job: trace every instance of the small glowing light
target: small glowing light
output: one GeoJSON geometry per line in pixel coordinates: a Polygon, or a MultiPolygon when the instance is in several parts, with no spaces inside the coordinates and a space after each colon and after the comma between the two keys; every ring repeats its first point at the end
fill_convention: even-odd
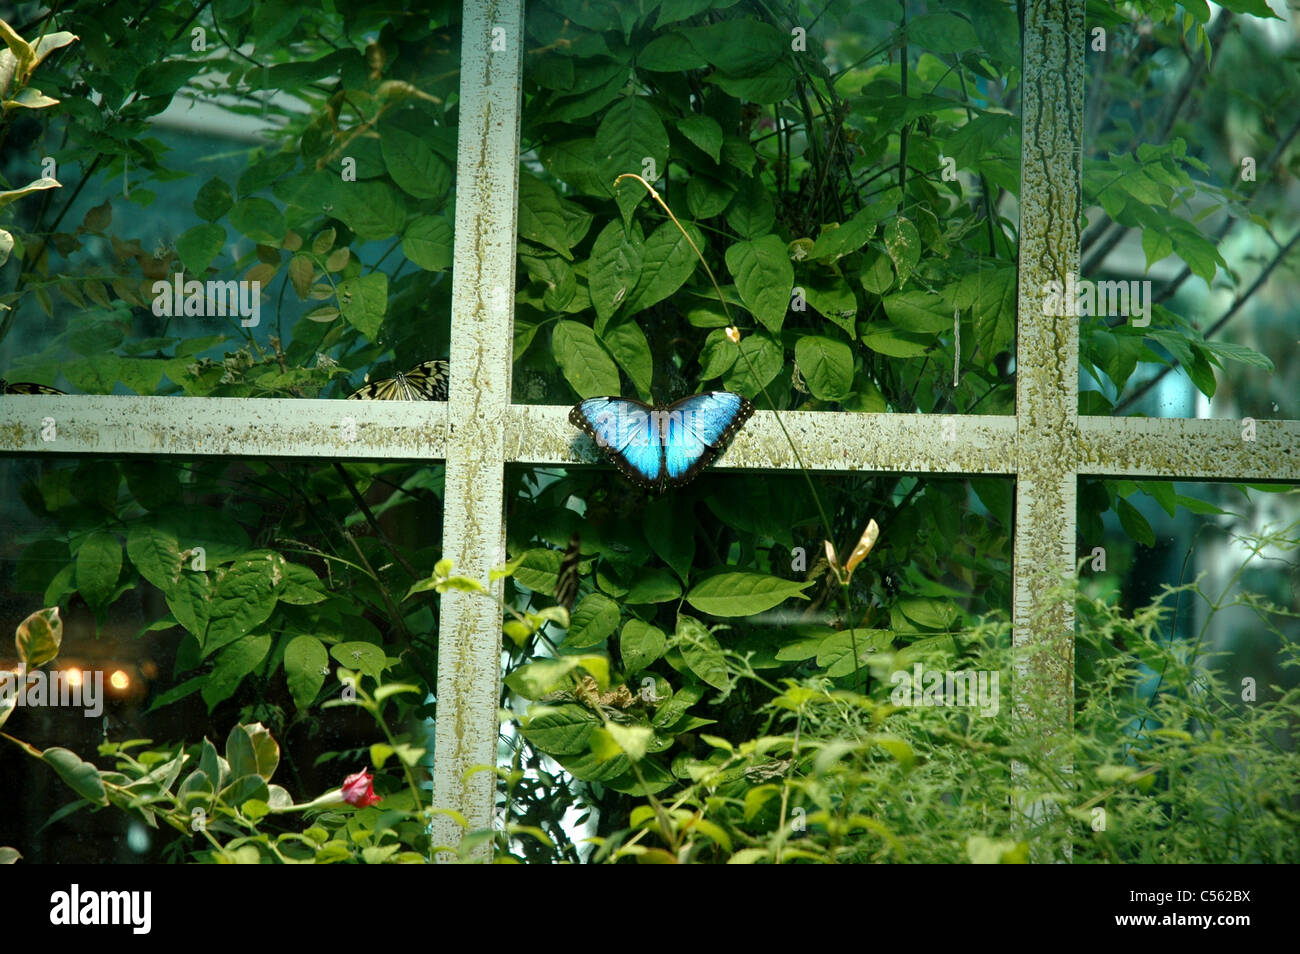
{"type": "Polygon", "coordinates": [[[78,668],[74,667],[70,667],[66,672],[67,681],[70,687],[78,687],[82,685],[83,679],[83,672],[78,668]]]}
{"type": "Polygon", "coordinates": [[[128,675],[125,671],[119,669],[112,673],[109,680],[111,686],[117,690],[124,690],[128,688],[130,684],[130,679],[128,675]]]}

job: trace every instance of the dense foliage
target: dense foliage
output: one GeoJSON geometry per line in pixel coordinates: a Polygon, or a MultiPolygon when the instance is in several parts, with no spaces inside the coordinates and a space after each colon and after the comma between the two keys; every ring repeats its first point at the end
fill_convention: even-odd
{"type": "MultiPolygon", "coordinates": [[[[927,4],[926,12],[701,0],[598,4],[553,0],[526,4],[525,77],[514,351],[516,401],[554,404],[602,393],[668,400],[711,386],[737,391],[770,409],[997,414],[1013,412],[1021,68],[1015,7],[1000,0],[927,4]],[[628,172],[654,183],[693,241],[675,225],[628,172]],[[691,242],[722,285],[723,309],[691,242]]],[[[492,835],[503,858],[579,860],[575,825],[601,836],[599,857],[692,860],[1019,860],[1026,852],[1011,832],[1012,761],[1046,764],[1009,706],[987,720],[948,708],[891,708],[889,673],[916,665],[1009,672],[1011,482],[860,473],[831,477],[709,474],[663,499],[631,493],[608,468],[509,472],[503,751],[500,830],[492,835]],[[552,605],[563,548],[581,535],[580,596],[570,615],[552,605]],[[851,577],[839,566],[873,517],[884,533],[851,577]]],[[[71,198],[46,184],[1,195],[14,211],[0,338],[43,311],[54,333],[8,367],[6,377],[65,383],[78,392],[227,397],[335,397],[448,350],[460,11],[446,2],[400,12],[358,3],[335,11],[277,2],[183,0],[128,15],[87,2],[11,24],[19,37],[75,33],[9,82],[4,149],[80,170],[71,198]],[[276,129],[230,177],[176,168],[149,122],[183,93],[276,129]],[[153,284],[181,270],[187,278],[258,280],[270,293],[261,326],[197,332],[202,323],[155,314],[153,284]],[[154,246],[132,223],[178,180],[193,203],[181,230],[154,246]],[[74,224],[65,215],[82,192],[102,197],[74,224]]],[[[175,674],[152,708],[202,701],[226,749],[192,735],[157,747],[105,742],[106,773],[70,754],[43,755],[89,805],[112,803],[177,827],[176,856],[190,851],[192,808],[212,819],[192,849],[211,860],[418,860],[427,857],[424,720],[433,716],[439,592],[476,586],[440,564],[442,465],[99,461],[44,467],[22,494],[43,528],[25,542],[14,583],[37,607],[75,607],[102,622],[129,603],[175,639],[175,674]],[[317,794],[270,784],[286,733],[308,749],[338,703],[362,706],[384,727],[371,754],[385,806],[319,815],[304,829],[284,821],[317,794]]],[[[1190,691],[1213,671],[1157,636],[1155,614],[1127,621],[1103,601],[1082,602],[1079,655],[1095,669],[1080,683],[1074,777],[1037,794],[1061,805],[1081,857],[1100,860],[1294,860],[1295,845],[1275,836],[1295,811],[1293,755],[1235,758],[1296,719],[1294,693],[1229,719],[1222,689],[1190,691]],[[1137,666],[1168,666],[1164,691],[1146,699],[1137,666]],[[1163,834],[1174,810],[1199,818],[1196,836],[1163,834]],[[1095,831],[1094,806],[1125,822],[1095,831]],[[1273,802],[1252,800],[1256,781],[1276,791],[1273,802]]],[[[1181,135],[1177,111],[1143,131],[1140,68],[1098,64],[1123,109],[1101,105],[1083,171],[1093,253],[1114,235],[1140,229],[1147,267],[1172,254],[1208,285],[1229,265],[1197,223],[1205,209],[1242,210],[1231,163],[1181,135]]],[[[1208,397],[1225,360],[1271,370],[1268,357],[1203,332],[1170,300],[1187,275],[1164,287],[1147,325],[1088,317],[1081,322],[1082,413],[1114,413],[1144,366],[1181,366],[1208,397]]],[[[1089,5],[1090,20],[1143,65],[1185,33],[1209,49],[1204,4],[1089,5]]],[[[1106,540],[1103,515],[1116,511],[1128,550],[1155,537],[1131,499],[1146,491],[1168,510],[1216,511],[1160,482],[1083,481],[1081,536],[1106,540]]],[[[1257,0],[1238,0],[1227,9],[1266,15],[1257,0]]]]}

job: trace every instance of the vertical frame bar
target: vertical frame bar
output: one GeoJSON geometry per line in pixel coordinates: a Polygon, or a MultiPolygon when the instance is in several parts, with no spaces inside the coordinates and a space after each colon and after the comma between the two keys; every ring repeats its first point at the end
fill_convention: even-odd
{"type": "MultiPolygon", "coordinates": [[[[1085,0],[1028,0],[1022,6],[1022,151],[1016,369],[1018,462],[1013,560],[1013,645],[1031,652],[1015,673],[1017,717],[1032,721],[1042,737],[1066,743],[1072,730],[1073,692],[1073,608],[1065,601],[1047,599],[1046,591],[1075,568],[1078,423],[1078,318],[1044,315],[1044,298],[1049,281],[1066,288],[1067,273],[1078,279],[1082,201],[1081,167],[1084,99],[1085,0]]],[[[1052,814],[1050,804],[1035,800],[1027,791],[1052,789],[1068,778],[1071,766],[1068,756],[1051,757],[1040,775],[1031,776],[1025,765],[1012,766],[1028,795],[1016,808],[1015,827],[1023,833],[1052,814]]],[[[1037,841],[1036,860],[1069,860],[1069,839],[1062,844],[1037,841]]]]}
{"type": "MultiPolygon", "coordinates": [[[[450,365],[449,426],[444,519],[444,557],[452,559],[455,572],[487,582],[488,570],[504,548],[503,483],[505,419],[511,391],[512,315],[515,268],[523,29],[523,0],[466,0],[462,38],[450,365]]],[[[495,794],[502,614],[496,602],[479,594],[451,591],[443,596],[439,638],[434,785],[434,806],[459,810],[474,831],[492,826],[495,794]]],[[[458,845],[465,832],[448,817],[439,814],[433,822],[434,845],[458,845]]],[[[490,857],[490,842],[473,854],[478,861],[490,857]]],[[[500,581],[490,586],[494,597],[502,594],[500,581]]]]}

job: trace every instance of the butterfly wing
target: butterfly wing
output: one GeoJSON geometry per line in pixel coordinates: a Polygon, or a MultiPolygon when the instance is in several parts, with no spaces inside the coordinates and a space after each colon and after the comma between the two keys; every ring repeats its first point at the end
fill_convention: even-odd
{"type": "Polygon", "coordinates": [[[754,410],[752,403],[742,396],[731,392],[715,391],[690,396],[674,403],[659,413],[664,435],[665,481],[672,486],[680,486],[690,481],[720,453],[730,439],[752,414],[754,410]]]}
{"type": "Polygon", "coordinates": [[[449,374],[449,362],[443,358],[424,362],[407,372],[399,373],[392,378],[371,382],[349,395],[349,399],[372,400],[404,400],[411,401],[430,400],[443,401],[447,400],[449,374]]]}
{"type": "Polygon", "coordinates": [[[407,399],[416,400],[446,401],[448,397],[449,369],[449,362],[441,358],[424,362],[399,377],[404,378],[407,385],[417,396],[407,399]]]}
{"type": "Polygon", "coordinates": [[[571,537],[561,562],[554,591],[556,602],[567,610],[572,611],[579,590],[579,579],[578,570],[581,557],[580,544],[580,536],[576,531],[571,537]]]}
{"type": "Polygon", "coordinates": [[[0,378],[0,393],[13,394],[67,394],[60,390],[46,385],[30,382],[9,382],[0,378]]]}
{"type": "Polygon", "coordinates": [[[587,433],[625,476],[640,488],[657,489],[662,485],[663,469],[663,447],[652,424],[652,409],[643,403],[618,397],[592,397],[579,402],[570,412],[570,422],[587,433]]]}

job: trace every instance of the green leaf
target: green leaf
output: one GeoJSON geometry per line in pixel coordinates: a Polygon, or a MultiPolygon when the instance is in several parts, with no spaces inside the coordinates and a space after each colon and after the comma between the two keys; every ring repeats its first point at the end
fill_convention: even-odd
{"type": "Polygon", "coordinates": [[[210,224],[228,213],[234,203],[234,198],[229,186],[220,178],[212,177],[197,192],[193,205],[195,213],[210,224]]]}
{"type": "Polygon", "coordinates": [[[639,96],[626,96],[617,101],[607,112],[597,129],[595,140],[596,153],[606,177],[612,182],[619,174],[629,173],[641,175],[653,182],[666,173],[669,147],[668,135],[655,109],[647,98],[639,96]]]}
{"type": "Polygon", "coordinates": [[[719,689],[726,690],[730,684],[730,679],[721,647],[717,640],[701,622],[693,618],[681,615],[678,620],[673,644],[680,649],[683,659],[690,670],[704,682],[719,689]]]}
{"type": "Polygon", "coordinates": [[[717,72],[708,77],[708,81],[715,84],[732,97],[752,103],[765,105],[779,103],[789,98],[796,88],[797,74],[786,62],[775,62],[756,74],[745,76],[734,76],[725,72],[717,72]]]}
{"type": "Polygon", "coordinates": [[[521,237],[556,251],[567,260],[573,260],[571,249],[584,236],[594,217],[576,204],[560,198],[551,186],[524,170],[520,170],[519,184],[518,231],[521,237]]]}
{"type": "Polygon", "coordinates": [[[387,122],[381,129],[380,144],[385,167],[393,180],[403,191],[418,199],[439,199],[450,190],[452,182],[451,170],[424,139],[414,133],[387,122]]]}
{"type": "Polygon", "coordinates": [[[388,293],[388,276],[382,272],[376,271],[341,281],[338,286],[337,295],[340,310],[346,321],[372,341],[376,340],[387,309],[388,293]]]}
{"type": "Polygon", "coordinates": [[[696,585],[687,596],[687,602],[698,610],[715,616],[736,617],[753,615],[775,607],[791,597],[806,599],[802,591],[812,585],[812,581],[795,582],[764,574],[745,572],[730,572],[713,576],[696,585]]]}
{"type": "Polygon", "coordinates": [[[15,644],[19,660],[25,664],[29,672],[56,658],[60,650],[63,636],[63,627],[58,606],[44,608],[32,613],[15,628],[15,644]]]}
{"type": "Polygon", "coordinates": [[[1274,363],[1268,357],[1253,349],[1239,344],[1218,340],[1208,340],[1201,342],[1197,345],[1217,357],[1240,362],[1253,367],[1261,368],[1271,373],[1274,371],[1274,363]]]}
{"type": "Polygon", "coordinates": [[[601,336],[604,345],[628,375],[643,400],[652,400],[651,387],[653,371],[653,361],[648,340],[638,324],[631,321],[626,321],[611,329],[607,329],[601,336]]]}
{"type": "Polygon", "coordinates": [[[817,239],[807,253],[808,258],[834,260],[860,249],[874,234],[878,220],[888,212],[887,202],[893,194],[892,189],[883,199],[858,212],[842,225],[831,223],[824,225],[817,239]]]}
{"type": "Polygon", "coordinates": [[[862,343],[874,351],[892,357],[904,358],[922,356],[934,345],[933,335],[924,335],[901,331],[884,322],[868,322],[859,329],[862,343]]]}
{"type": "Polygon", "coordinates": [[[65,748],[59,747],[48,748],[42,753],[22,742],[23,748],[36,755],[53,768],[58,775],[81,797],[98,804],[107,804],[107,795],[98,769],[92,764],[83,760],[73,752],[65,748]]]}
{"type": "Polygon", "coordinates": [[[581,398],[605,395],[618,395],[621,390],[617,367],[608,353],[601,345],[590,327],[574,321],[561,320],[556,323],[552,338],[552,347],[555,358],[567,380],[581,398]]]}
{"type": "Polygon", "coordinates": [[[701,114],[691,114],[676,122],[675,129],[716,163],[720,161],[720,152],[723,141],[723,135],[721,127],[713,117],[701,114]]]}
{"type": "Polygon", "coordinates": [[[778,344],[766,334],[756,333],[743,338],[737,349],[742,356],[722,375],[726,389],[752,397],[758,394],[762,386],[769,384],[784,367],[784,353],[778,344]]]}
{"type": "MultiPolygon", "coordinates": [[[[702,382],[722,375],[732,368],[740,359],[740,348],[727,337],[723,328],[717,328],[707,336],[699,356],[700,372],[699,377],[702,382]]],[[[780,353],[776,356],[780,361],[780,353]]]]}
{"type": "Polygon", "coordinates": [[[625,666],[629,675],[640,671],[661,657],[667,649],[667,638],[663,631],[656,627],[638,620],[629,620],[623,627],[620,637],[619,648],[625,666]]]}
{"type": "Polygon", "coordinates": [[[621,617],[621,611],[618,603],[601,593],[592,593],[581,599],[571,615],[570,627],[563,643],[568,648],[585,648],[603,643],[616,629],[621,617]]]}
{"type": "Polygon", "coordinates": [[[759,177],[752,177],[743,182],[738,189],[726,212],[726,221],[742,238],[749,239],[765,235],[770,232],[775,222],[775,207],[770,193],[759,177]]]}
{"type": "Polygon", "coordinates": [[[820,274],[809,278],[804,283],[806,301],[820,314],[841,328],[852,338],[856,338],[856,325],[855,320],[858,310],[857,299],[852,289],[844,279],[836,274],[820,274]]]}
{"type": "Polygon", "coordinates": [[[641,272],[645,241],[639,223],[634,223],[630,233],[618,219],[610,221],[595,239],[588,264],[587,273],[592,303],[600,320],[605,322],[616,313],[619,307],[637,285],[641,272]]]}
{"type": "Polygon", "coordinates": [[[603,761],[624,753],[632,762],[639,762],[645,755],[654,731],[648,726],[625,726],[609,721],[604,726],[594,730],[590,740],[593,753],[603,761]]]}
{"type": "Polygon", "coordinates": [[[563,554],[553,549],[547,548],[534,548],[525,552],[521,563],[516,567],[513,577],[516,582],[535,592],[548,595],[554,592],[558,579],[558,573],[563,554]]]}
{"type": "Polygon", "coordinates": [[[812,394],[820,400],[841,401],[851,394],[854,371],[853,353],[847,344],[825,337],[809,335],[799,339],[795,349],[796,359],[812,394]]]}
{"type": "MultiPolygon", "coordinates": [[[[698,261],[689,243],[672,221],[661,224],[647,239],[642,250],[642,262],[640,278],[625,307],[626,313],[633,314],[661,301],[676,292],[692,274],[698,261]]],[[[702,253],[705,249],[702,234],[693,225],[682,223],[702,253]]]]}
{"type": "Polygon", "coordinates": [[[790,300],[794,277],[793,270],[785,245],[778,236],[769,234],[757,240],[737,242],[727,249],[725,258],[728,268],[736,280],[737,288],[745,304],[758,320],[773,333],[780,332],[790,300]]]}
{"type": "MultiPolygon", "coordinates": [[[[691,45],[685,36],[678,32],[659,35],[648,43],[637,53],[636,64],[638,68],[653,72],[683,72],[705,67],[708,63],[691,45]]],[[[719,144],[721,140],[721,129],[718,133],[719,144]]]]}
{"type": "Polygon", "coordinates": [[[565,704],[553,708],[547,707],[545,711],[530,720],[523,730],[524,736],[537,747],[551,755],[565,755],[586,752],[592,730],[601,724],[601,720],[582,706],[574,704],[565,704]]]}
{"type": "Polygon", "coordinates": [[[283,663],[288,687],[296,708],[300,711],[308,709],[323,685],[328,672],[329,657],[324,645],[315,636],[301,635],[291,640],[285,650],[283,663]]]}
{"type": "Polygon", "coordinates": [[[914,224],[906,218],[901,216],[890,220],[886,225],[884,231],[884,240],[887,251],[894,264],[900,283],[904,282],[918,264],[920,257],[920,236],[914,224]]]}
{"type": "Polygon", "coordinates": [[[198,276],[204,275],[213,258],[221,252],[226,238],[226,229],[216,224],[205,223],[189,228],[177,241],[177,253],[188,272],[198,276]]]}
{"type": "Polygon", "coordinates": [[[827,677],[838,678],[850,674],[863,665],[871,654],[888,649],[892,642],[893,631],[882,629],[859,629],[836,632],[822,640],[817,650],[816,661],[817,665],[825,668],[827,677]],[[857,651],[857,665],[855,666],[853,649],[856,641],[857,651]]]}
{"type": "Polygon", "coordinates": [[[78,590],[92,608],[98,609],[104,606],[113,594],[122,566],[122,546],[114,535],[106,532],[96,532],[88,537],[77,552],[76,567],[76,584],[78,590]]]}
{"type": "Polygon", "coordinates": [[[624,600],[629,604],[643,604],[662,603],[677,599],[681,594],[681,587],[671,573],[661,568],[649,568],[640,570],[633,582],[624,600]]]}
{"type": "Polygon", "coordinates": [[[730,204],[736,193],[736,188],[731,182],[715,178],[705,174],[696,174],[687,182],[687,204],[692,216],[697,220],[712,218],[723,212],[730,204]]]}
{"type": "Polygon", "coordinates": [[[710,63],[725,73],[737,76],[750,76],[760,72],[783,56],[788,48],[789,35],[768,24],[749,17],[743,17],[683,31],[696,51],[710,63]]]}
{"type": "Polygon", "coordinates": [[[334,182],[332,192],[334,202],[333,215],[345,223],[359,239],[365,241],[391,238],[402,233],[406,218],[406,202],[394,188],[381,179],[350,182],[334,182]]]}
{"type": "Polygon", "coordinates": [[[441,271],[449,268],[453,260],[453,228],[446,216],[422,215],[411,220],[407,226],[402,243],[403,255],[420,268],[430,271],[441,271]]]}
{"type": "Polygon", "coordinates": [[[954,324],[953,307],[942,296],[920,291],[910,291],[891,295],[882,299],[882,304],[892,323],[905,331],[923,334],[952,333],[954,324]]]}
{"type": "Polygon", "coordinates": [[[210,712],[221,702],[233,695],[241,682],[262,660],[270,650],[272,639],[271,635],[259,635],[238,639],[217,656],[216,664],[202,689],[202,695],[210,712]]]}
{"type": "Polygon", "coordinates": [[[173,615],[201,644],[204,639],[209,619],[212,591],[212,582],[206,573],[185,572],[180,575],[175,583],[166,593],[166,602],[173,615]]]}
{"type": "Polygon", "coordinates": [[[381,680],[383,672],[389,667],[389,661],[382,647],[370,642],[360,641],[350,641],[332,646],[329,651],[330,655],[346,669],[359,671],[377,680],[381,680]]]}
{"type": "Polygon", "coordinates": [[[270,617],[276,606],[277,577],[281,574],[278,565],[283,559],[270,551],[252,551],[225,571],[218,580],[210,602],[210,621],[203,645],[203,657],[207,656],[247,634],[270,617]]]}
{"type": "Polygon", "coordinates": [[[287,228],[284,215],[276,206],[266,199],[251,197],[242,199],[234,205],[229,214],[230,221],[237,231],[258,243],[278,247],[281,243],[287,228]]]}
{"type": "Polygon", "coordinates": [[[680,504],[667,497],[659,497],[646,504],[642,527],[647,541],[656,554],[674,571],[683,582],[688,580],[695,551],[695,527],[692,519],[681,519],[680,504]]]}
{"type": "Polygon", "coordinates": [[[1125,533],[1132,539],[1147,546],[1153,546],[1155,542],[1154,532],[1144,516],[1126,500],[1121,497],[1116,499],[1115,508],[1125,533]]]}

